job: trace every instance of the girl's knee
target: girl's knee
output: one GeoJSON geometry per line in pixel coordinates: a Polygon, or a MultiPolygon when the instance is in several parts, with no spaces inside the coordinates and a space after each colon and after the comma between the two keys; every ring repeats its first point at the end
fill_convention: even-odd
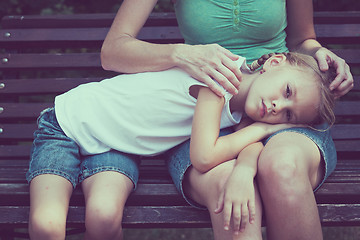
{"type": "Polygon", "coordinates": [[[120,235],[122,230],[121,226],[123,214],[124,206],[120,204],[120,205],[116,202],[103,201],[95,203],[93,201],[91,204],[87,203],[86,210],[86,217],[85,222],[86,228],[87,233],[93,236],[98,236],[102,239],[112,239],[116,236],[120,235]]]}
{"type": "Polygon", "coordinates": [[[40,210],[35,212],[30,215],[29,224],[29,233],[32,239],[65,239],[66,225],[66,217],[61,217],[62,214],[58,214],[55,210],[40,210]]]}
{"type": "Polygon", "coordinates": [[[205,173],[200,173],[193,169],[193,171],[189,177],[190,181],[186,184],[191,186],[186,188],[187,192],[193,199],[199,203],[208,207],[208,208],[212,208],[216,207],[217,202],[226,182],[232,171],[234,166],[234,161],[228,161],[217,166],[205,173]],[[211,188],[208,187],[211,186],[211,188]]]}

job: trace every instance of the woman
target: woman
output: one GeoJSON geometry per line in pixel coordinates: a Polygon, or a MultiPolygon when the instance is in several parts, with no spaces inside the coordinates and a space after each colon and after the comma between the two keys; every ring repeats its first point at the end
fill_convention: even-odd
{"type": "MultiPolygon", "coordinates": [[[[252,1],[194,0],[177,0],[175,8],[179,24],[187,44],[151,44],[135,38],[158,0],[124,0],[122,5],[104,42],[101,55],[103,68],[109,70],[130,73],[149,71],[157,71],[177,67],[182,68],[195,78],[205,83],[218,95],[222,95],[220,88],[211,79],[216,80],[230,92],[235,94],[241,80],[241,72],[232,61],[243,55],[250,61],[255,60],[245,52],[253,52],[256,57],[271,52],[280,52],[288,50],[302,52],[313,56],[317,59],[320,69],[325,71],[331,66],[336,67],[337,75],[331,86],[338,98],[348,92],[353,86],[353,79],[348,66],[344,60],[317,43],[313,24],[312,1],[289,0],[285,1],[274,1],[270,4],[263,0],[252,1]],[[250,48],[254,51],[244,51],[250,48]]],[[[299,132],[295,130],[287,130],[279,133],[267,140],[258,160],[257,184],[261,195],[265,213],[268,239],[322,239],[321,225],[313,192],[332,171],[336,163],[336,155],[333,144],[328,132],[299,132]]],[[[225,239],[234,236],[231,231],[224,231],[223,216],[212,212],[217,206],[217,201],[234,166],[224,163],[203,174],[185,164],[182,168],[182,174],[174,173],[173,177],[176,185],[181,189],[185,186],[186,196],[207,207],[212,215],[215,238],[225,239]],[[203,192],[206,186],[218,186],[210,191],[203,192]]],[[[179,155],[172,155],[170,162],[170,169],[174,169],[172,163],[188,155],[188,143],[172,151],[179,155]]]]}

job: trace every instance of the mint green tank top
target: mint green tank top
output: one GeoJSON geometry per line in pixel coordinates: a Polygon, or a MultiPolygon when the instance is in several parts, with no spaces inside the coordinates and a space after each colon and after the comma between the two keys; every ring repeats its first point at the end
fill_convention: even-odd
{"type": "Polygon", "coordinates": [[[175,10],[181,32],[187,44],[207,44],[216,43],[228,49],[235,54],[243,56],[250,62],[259,58],[264,54],[272,52],[284,52],[288,51],[286,44],[286,34],[285,29],[287,25],[286,16],[286,0],[189,0],[177,0],[175,6],[175,10]]]}

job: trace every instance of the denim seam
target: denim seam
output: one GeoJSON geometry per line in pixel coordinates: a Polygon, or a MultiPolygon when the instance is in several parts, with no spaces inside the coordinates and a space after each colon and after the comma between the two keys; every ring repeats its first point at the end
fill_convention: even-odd
{"type": "Polygon", "coordinates": [[[130,179],[133,182],[134,186],[133,191],[135,191],[137,187],[137,181],[135,181],[134,176],[132,176],[120,168],[111,166],[105,167],[107,166],[105,166],[101,167],[95,168],[91,170],[83,170],[79,177],[79,183],[83,182],[86,178],[93,176],[94,174],[106,171],[113,171],[118,172],[124,175],[130,179]],[[84,173],[85,173],[90,176],[84,176],[84,173]]]}
{"type": "Polygon", "coordinates": [[[33,172],[29,175],[27,176],[27,180],[29,184],[33,178],[34,179],[37,176],[47,174],[57,175],[64,178],[70,182],[72,185],[74,190],[77,184],[77,181],[71,177],[66,173],[62,171],[51,169],[42,169],[33,172]]]}

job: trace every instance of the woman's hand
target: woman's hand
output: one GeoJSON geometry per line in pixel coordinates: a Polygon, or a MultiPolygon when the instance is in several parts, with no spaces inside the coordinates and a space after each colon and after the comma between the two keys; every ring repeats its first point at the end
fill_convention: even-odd
{"type": "Polygon", "coordinates": [[[189,73],[193,77],[199,81],[204,83],[209,86],[209,88],[219,96],[223,96],[224,92],[219,85],[221,85],[224,89],[233,94],[237,94],[238,89],[242,76],[242,74],[239,68],[235,62],[239,57],[217,44],[199,45],[193,45],[179,44],[174,52],[174,58],[177,66],[189,73]],[[215,80],[219,83],[217,84],[214,80],[215,80]]]}
{"type": "Polygon", "coordinates": [[[318,63],[321,71],[327,71],[330,67],[334,67],[336,70],[337,76],[330,85],[330,89],[334,91],[336,97],[338,98],[344,95],[352,89],[354,85],[354,81],[348,65],[344,60],[329,50],[323,47],[321,47],[315,52],[314,56],[318,63]]]}
{"type": "Polygon", "coordinates": [[[234,169],[233,173],[231,174],[224,187],[220,195],[220,196],[215,213],[223,212],[224,218],[224,229],[229,231],[231,218],[233,222],[233,231],[235,235],[237,235],[245,230],[246,225],[249,223],[254,223],[255,219],[255,198],[254,179],[254,175],[249,172],[246,168],[238,168],[240,167],[234,169]]]}

